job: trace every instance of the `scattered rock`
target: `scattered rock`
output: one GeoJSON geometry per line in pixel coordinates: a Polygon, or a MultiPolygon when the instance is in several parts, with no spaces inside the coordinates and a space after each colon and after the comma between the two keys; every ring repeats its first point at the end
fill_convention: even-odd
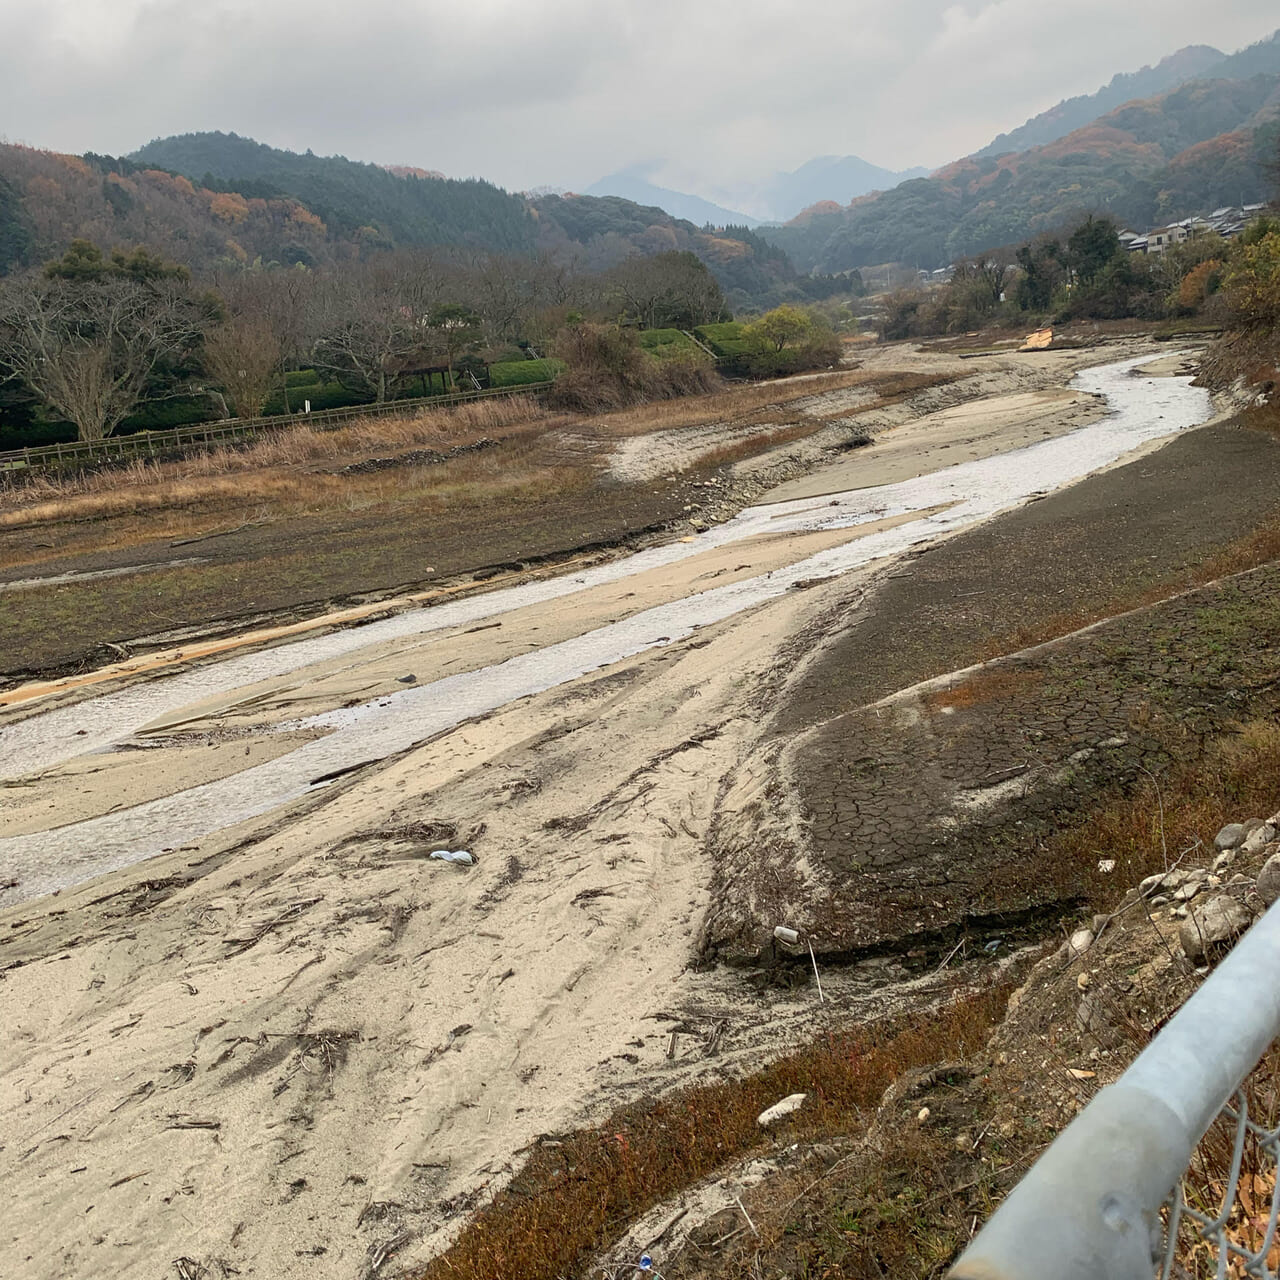
{"type": "Polygon", "coordinates": [[[1222,827],[1215,837],[1214,846],[1219,851],[1236,850],[1244,841],[1247,834],[1245,825],[1241,823],[1231,823],[1222,827]]]}
{"type": "Polygon", "coordinates": [[[1280,896],[1280,851],[1271,855],[1263,866],[1257,880],[1257,893],[1268,906],[1275,902],[1280,896]]]}
{"type": "Polygon", "coordinates": [[[760,1127],[767,1127],[786,1116],[798,1110],[806,1100],[808,1094],[802,1093],[797,1093],[788,1096],[764,1111],[757,1117],[757,1122],[760,1127]]]}
{"type": "Polygon", "coordinates": [[[1212,865],[1212,869],[1215,874],[1219,873],[1229,868],[1235,860],[1236,855],[1235,851],[1227,850],[1219,854],[1215,859],[1212,865]]]}
{"type": "Polygon", "coordinates": [[[1240,846],[1240,853],[1246,856],[1251,856],[1262,851],[1265,846],[1275,841],[1277,832],[1275,827],[1268,823],[1261,823],[1248,834],[1240,846]]]}
{"type": "Polygon", "coordinates": [[[1180,927],[1179,938],[1184,952],[1193,963],[1198,965],[1210,961],[1216,953],[1227,950],[1253,921],[1249,910],[1232,896],[1222,895],[1211,899],[1190,914],[1180,927]]]}
{"type": "Polygon", "coordinates": [[[1095,914],[1092,919],[1091,926],[1096,938],[1111,921],[1111,916],[1107,914],[1095,914]]]}
{"type": "Polygon", "coordinates": [[[1095,935],[1091,929],[1082,928],[1075,931],[1070,938],[1070,947],[1073,954],[1079,955],[1086,951],[1095,940],[1095,935]]]}
{"type": "Polygon", "coordinates": [[[1077,978],[1077,986],[1079,990],[1083,991],[1087,989],[1091,981],[1090,975],[1086,972],[1081,972],[1077,978]]]}
{"type": "Polygon", "coordinates": [[[917,1115],[917,1120],[920,1124],[924,1124],[929,1118],[931,1113],[929,1108],[927,1106],[921,1108],[917,1115]]]}

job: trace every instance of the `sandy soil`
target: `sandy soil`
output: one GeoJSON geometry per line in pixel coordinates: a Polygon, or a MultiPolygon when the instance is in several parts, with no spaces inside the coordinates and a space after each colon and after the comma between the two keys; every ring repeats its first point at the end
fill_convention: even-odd
{"type": "Polygon", "coordinates": [[[854,450],[845,460],[779,486],[769,497],[775,502],[895,483],[958,463],[984,458],[1073,431],[1102,417],[1103,409],[1090,395],[1057,388],[1011,394],[965,403],[917,418],[877,435],[873,444],[854,450]]]}
{"type": "MultiPolygon", "coordinates": [[[[876,575],[866,570],[772,602],[471,722],[255,821],[58,895],[0,911],[0,1021],[8,1048],[0,1068],[0,1172],[11,1205],[0,1231],[5,1276],[154,1275],[178,1256],[256,1276],[351,1277],[389,1249],[397,1267],[430,1258],[537,1135],[573,1124],[618,1100],[770,1051],[808,1024],[812,997],[750,993],[733,973],[691,971],[711,902],[710,830],[727,812],[769,814],[771,777],[744,767],[822,634],[838,632],[876,575]],[[426,856],[443,847],[472,850],[476,866],[451,867],[426,856]]],[[[353,655],[165,714],[144,736],[147,748],[84,757],[0,791],[0,834],[36,830],[165,793],[267,757],[278,723],[460,669],[475,670],[641,609],[784,564],[869,531],[865,527],[743,541],[647,574],[502,616],[500,626],[439,633],[353,655]]],[[[983,360],[956,395],[1011,396],[972,413],[929,397],[880,424],[883,475],[907,474],[915,448],[945,467],[956,450],[1013,448],[1092,409],[1052,387],[1077,367],[1137,352],[983,360]]],[[[928,996],[936,987],[873,967],[833,973],[827,993],[846,1018],[928,996]]],[[[957,363],[925,351],[912,358],[924,369],[957,363]]],[[[766,873],[769,829],[762,820],[755,833],[766,873]]],[[[42,689],[49,705],[78,691],[42,689]]],[[[804,880],[803,865],[772,869],[804,880]]]]}

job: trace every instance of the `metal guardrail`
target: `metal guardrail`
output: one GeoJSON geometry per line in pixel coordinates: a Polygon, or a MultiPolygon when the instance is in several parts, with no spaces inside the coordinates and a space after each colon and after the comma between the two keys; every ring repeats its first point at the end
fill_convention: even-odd
{"type": "Polygon", "coordinates": [[[1175,1253],[1180,1223],[1189,1219],[1217,1252],[1217,1275],[1272,1277],[1265,1261],[1275,1239],[1280,1191],[1273,1190],[1260,1248],[1249,1248],[1229,1230],[1247,1137],[1265,1154],[1280,1160],[1280,1130],[1267,1130],[1250,1120],[1241,1086],[1280,1030],[1280,906],[1278,902],[1256,923],[1115,1084],[1103,1088],[1047,1150],[996,1211],[950,1272],[948,1280],[1150,1280],[1177,1275],[1175,1253]],[[1189,1207],[1182,1195],[1182,1178],[1198,1144],[1219,1114],[1236,1123],[1236,1139],[1221,1210],[1214,1216],[1189,1207]]]}
{"type": "Polygon", "coordinates": [[[515,386],[410,399],[406,399],[274,416],[226,420],[156,431],[145,431],[93,441],[79,441],[0,452],[0,473],[90,464],[142,456],[153,456],[172,449],[201,446],[214,447],[265,432],[304,426],[321,430],[352,419],[455,405],[479,400],[540,393],[553,385],[549,380],[515,386]]]}

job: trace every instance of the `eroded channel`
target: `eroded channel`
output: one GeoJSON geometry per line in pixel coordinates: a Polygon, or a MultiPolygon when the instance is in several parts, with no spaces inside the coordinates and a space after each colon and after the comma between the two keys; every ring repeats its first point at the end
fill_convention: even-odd
{"type": "Polygon", "coordinates": [[[1094,425],[1019,450],[957,465],[900,483],[750,508],[728,522],[687,542],[675,542],[560,578],[535,582],[224,660],[33,716],[0,732],[4,777],[17,780],[89,752],[109,750],[160,718],[172,718],[190,704],[389,642],[489,619],[529,605],[561,599],[764,533],[850,529],[850,540],[768,573],[672,601],[500,663],[275,727],[320,730],[325,735],[240,773],[96,818],[0,840],[0,877],[20,882],[6,897],[7,904],[70,886],[271,811],[315,789],[317,779],[403,751],[458,724],[647,650],[677,642],[706,627],[780,596],[803,581],[840,575],[978,522],[1029,498],[1065,486],[1145,444],[1204,422],[1212,413],[1209,395],[1185,378],[1154,378],[1135,374],[1149,355],[1081,372],[1072,387],[1106,397],[1110,413],[1094,425]],[[895,519],[900,523],[858,536],[858,526],[895,519]]]}

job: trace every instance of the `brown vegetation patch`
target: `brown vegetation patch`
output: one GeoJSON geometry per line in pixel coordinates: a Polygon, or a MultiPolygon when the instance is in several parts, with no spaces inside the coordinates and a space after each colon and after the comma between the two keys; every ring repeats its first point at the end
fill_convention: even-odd
{"type": "Polygon", "coordinates": [[[1029,668],[1000,667],[980,672],[958,684],[931,692],[924,697],[925,706],[934,713],[944,710],[959,710],[1006,699],[1012,696],[1024,694],[1044,680],[1044,672],[1029,668]]]}
{"type": "Polygon", "coordinates": [[[590,1256],[610,1243],[635,1216],[743,1154],[770,1145],[775,1139],[757,1125],[757,1114],[783,1097],[801,1091],[809,1095],[804,1107],[783,1125],[787,1141],[845,1134],[863,1124],[886,1087],[907,1070],[959,1053],[972,1053],[983,1045],[1006,1006],[1010,989],[1000,987],[960,995],[946,1008],[893,1023],[837,1031],[749,1077],[691,1087],[659,1101],[646,1100],[618,1110],[601,1126],[537,1144],[523,1170],[467,1227],[452,1247],[427,1269],[427,1280],[491,1280],[496,1276],[520,1276],[527,1280],[552,1280],[572,1273],[590,1256]]]}
{"type": "MultiPolygon", "coordinates": [[[[1114,797],[1081,822],[1048,838],[1042,865],[1055,868],[1055,875],[1096,909],[1102,909],[1114,895],[1114,883],[1134,884],[1145,876],[1187,860],[1187,865],[1199,865],[1211,859],[1214,833],[1240,815],[1270,814],[1275,808],[1276,779],[1280,777],[1280,727],[1267,718],[1248,721],[1214,740],[1194,763],[1173,766],[1159,776],[1151,775],[1132,794],[1114,797]],[[1109,876],[1098,874],[1098,863],[1104,859],[1116,861],[1117,871],[1109,876]]],[[[1150,727],[1174,747],[1185,732],[1174,721],[1150,727]]]]}

